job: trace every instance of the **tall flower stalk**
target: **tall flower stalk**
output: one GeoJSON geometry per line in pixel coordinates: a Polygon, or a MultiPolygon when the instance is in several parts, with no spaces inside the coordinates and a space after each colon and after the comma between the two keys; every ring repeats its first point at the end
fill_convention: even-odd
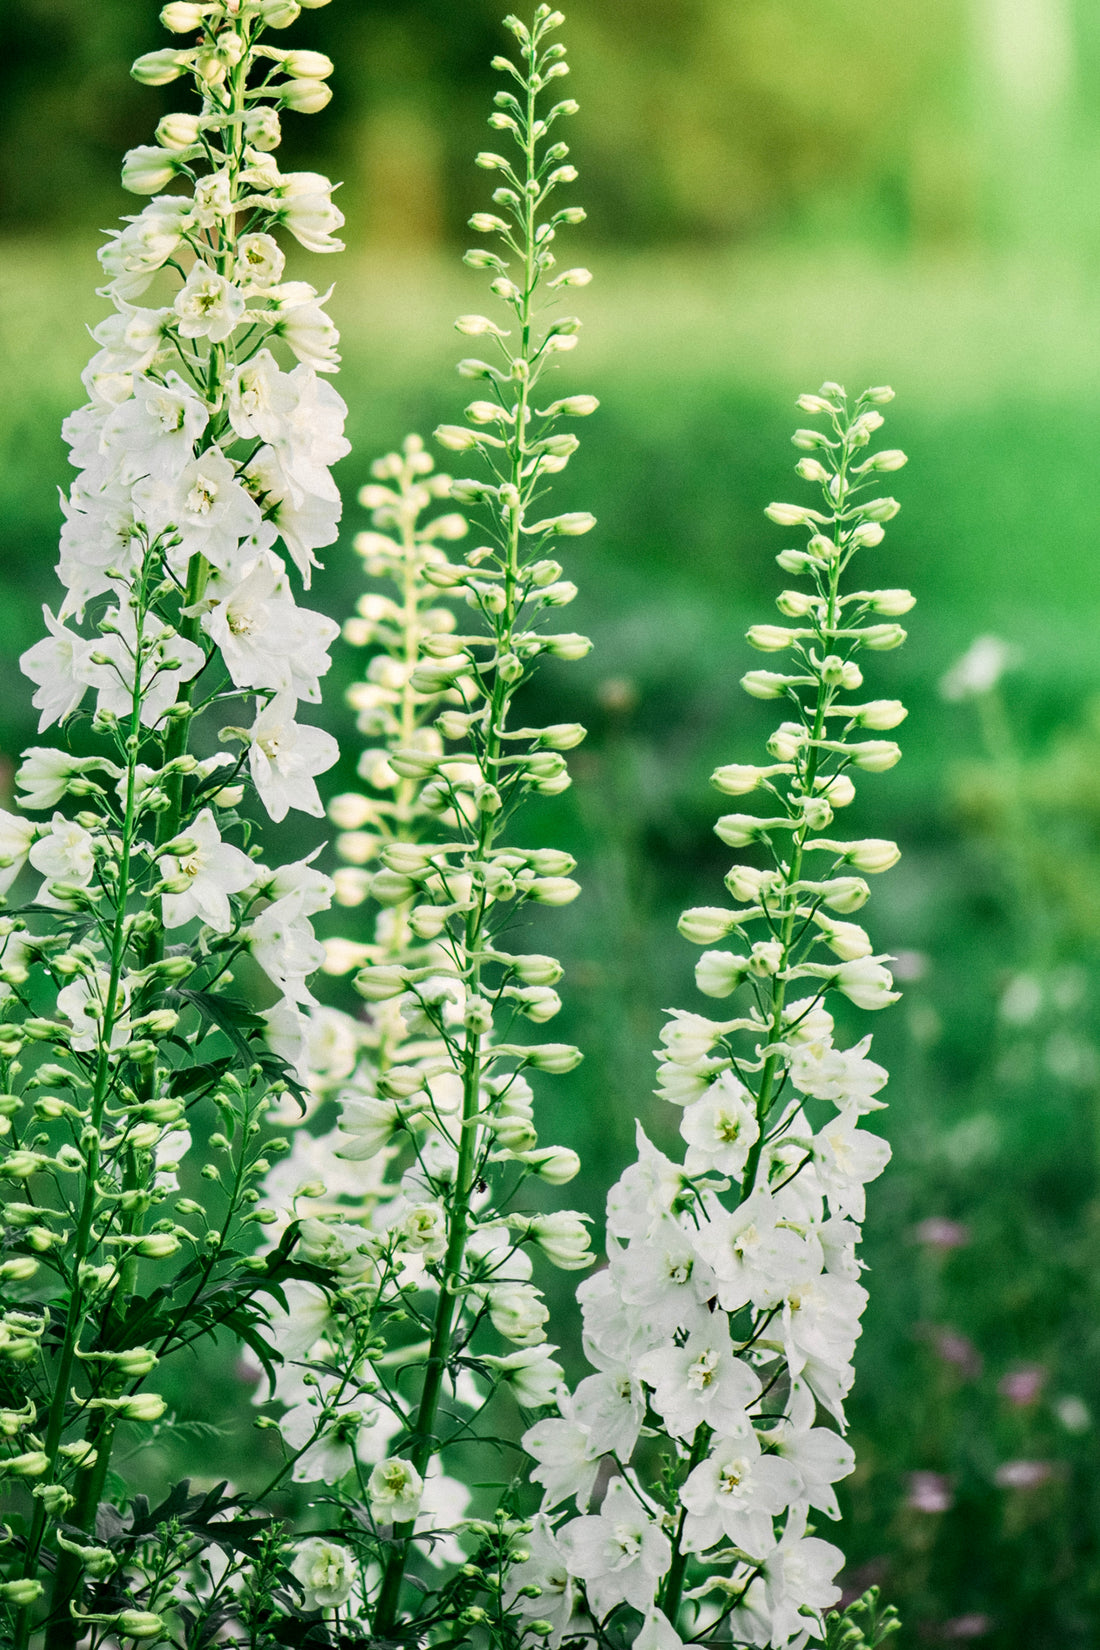
{"type": "MultiPolygon", "coordinates": [[[[285,281],[280,229],[318,253],[340,249],[330,183],[318,174],[279,172],[280,110],[323,107],[332,65],[320,52],[273,47],[266,34],[299,16],[297,0],[214,0],[165,6],[164,26],[191,41],[139,57],[132,72],[146,85],[192,79],[200,107],[163,118],[156,142],[125,157],[123,185],[154,199],[99,251],[114,312],[93,331],[98,348],[83,376],[89,400],[64,426],[77,476],[67,495],[58,572],[66,594],[45,638],[22,657],[44,729],[63,723],[69,747],[28,750],[17,775],[20,806],[46,821],[5,813],[3,891],[26,886],[30,897],[3,919],[0,1073],[3,1082],[4,1294],[0,1333],[6,1574],[0,1592],[9,1644],[151,1640],[171,1631],[180,1580],[201,1544],[185,1532],[145,1566],[130,1567],[150,1532],[101,1507],[119,1428],[157,1424],[167,1405],[146,1383],[169,1355],[223,1329],[253,1342],[289,1256],[248,1260],[260,1178],[278,1141],[261,1144],[264,1112],[295,1078],[268,1043],[268,1020],[286,1035],[310,997],[306,978],[320,959],[309,918],[330,902],[332,883],[304,862],[269,869],[239,808],[250,787],[274,820],[293,808],[322,813],[314,777],[337,757],[332,737],[295,719],[298,700],[318,701],[335,625],[296,603],[279,539],[308,585],[315,549],[334,540],[341,505],[328,467],[346,452],[343,402],[319,374],[335,371],[337,335],[313,286],[285,281]],[[265,1018],[231,994],[232,968],[249,950],[280,999],[265,1018]],[[193,1117],[219,1121],[194,1196],[177,1196],[193,1117]],[[27,861],[39,884],[18,880],[27,861]]],[[[176,1521],[218,1505],[181,1497],[176,1521]]]]}
{"type": "Polygon", "coordinates": [[[838,1601],[839,1549],[809,1532],[811,1511],[839,1516],[833,1484],[853,1470],[855,1456],[841,1434],[865,1292],[856,1255],[867,1183],[888,1161],[889,1146],[862,1125],[888,1075],[869,1058],[870,1038],[838,1049],[826,1001],[832,992],[869,1011],[895,1001],[889,969],[853,916],[869,897],[865,875],[889,869],[899,849],[884,839],[842,840],[830,834],[836,811],[853,801],[855,774],[888,770],[901,755],[894,741],[861,735],[892,730],[906,715],[899,701],[853,699],[864,683],[857,654],[896,648],[906,635],[896,621],[914,602],[908,591],[845,588],[854,555],[879,545],[897,502],[871,494],[880,475],[905,463],[898,450],[867,451],[892,391],[870,389],[852,405],[838,384],[799,400],[825,427],[797,431],[800,476],[822,488],[821,508],[776,503],[766,512],[775,523],[808,529],[808,547],[782,551],[779,566],[810,585],[778,596],[784,623],[755,625],[747,637],[755,648],[792,655],[785,671],[750,670],[742,684],[753,697],[783,701],[790,712],[768,742],[768,762],[721,766],[712,781],[726,796],[763,795],[762,812],[724,814],[714,829],[725,845],[753,853],[725,877],[735,905],[691,909],[681,918],[680,933],[705,949],[695,971],[700,991],[715,999],[742,993],[742,1012],[725,1021],[675,1011],[661,1033],[660,1095],[681,1110],[682,1164],[657,1150],[638,1126],[639,1157],[609,1194],[608,1265],[579,1288],[592,1373],[524,1438],[545,1491],[543,1510],[508,1583],[515,1608],[540,1621],[554,1647],[564,1638],[676,1650],[685,1642],[787,1647],[827,1633],[822,1614],[838,1601]],[[602,1468],[612,1473],[598,1512],[588,1510],[602,1468]],[[736,935],[738,951],[716,948],[736,935]]]}
{"type": "Polygon", "coordinates": [[[362,496],[375,525],[355,541],[377,586],[363,598],[346,634],[374,650],[366,678],[350,694],[369,745],[358,765],[365,787],[332,803],[347,864],[337,875],[338,897],[353,907],[367,894],[383,908],[369,936],[329,941],[328,967],[354,976],[370,1009],[335,1131],[297,1137],[292,1158],[300,1246],[330,1282],[294,1282],[272,1336],[285,1363],[275,1391],[290,1476],[340,1485],[338,1545],[354,1565],[357,1616],[378,1639],[418,1637],[457,1622],[511,1642],[499,1571],[517,1524],[510,1494],[467,1517],[470,1492],[450,1468],[478,1452],[490,1477],[501,1473],[500,1437],[515,1429],[514,1412],[487,1408],[501,1388],[528,1411],[550,1403],[562,1380],[529,1250],[569,1269],[591,1263],[584,1217],[523,1211],[524,1181],[567,1182],[580,1165],[570,1149],[539,1146],[529,1072],[568,1073],[581,1058],[574,1047],[522,1040],[522,1021],[546,1024],[559,1010],[557,961],[504,945],[528,904],[565,905],[579,893],[568,853],[522,846],[516,818],[529,794],[557,795],[570,783],[564,754],[585,736],[579,725],[518,726],[512,705],[543,657],[581,658],[588,639],[549,627],[576,592],[548,548],[593,526],[588,513],[547,514],[541,498],[578,445],[566,422],[595,410],[590,395],[551,400],[545,387],[552,365],[576,342],[577,320],[542,311],[559,289],[588,281],[584,269],[555,274],[554,244],[561,226],[582,220],[580,208],[550,209],[551,196],[575,176],[554,128],[576,105],[545,98],[567,67],[552,37],[563,18],[540,5],[530,28],[509,17],[521,61],[494,60],[508,79],[490,123],[515,141],[516,159],[485,152],[478,164],[499,174],[494,213],[477,213],[472,224],[501,248],[467,253],[510,312],[511,330],[482,315],[460,318],[459,331],[489,341],[495,359],[463,361],[460,372],[486,388],[461,425],[436,431],[446,449],[482,457],[488,476],[447,483],[416,440],[379,462],[362,496]],[[472,514],[480,544],[457,562],[444,549],[468,532],[463,516],[427,512],[445,491],[472,514]]]}

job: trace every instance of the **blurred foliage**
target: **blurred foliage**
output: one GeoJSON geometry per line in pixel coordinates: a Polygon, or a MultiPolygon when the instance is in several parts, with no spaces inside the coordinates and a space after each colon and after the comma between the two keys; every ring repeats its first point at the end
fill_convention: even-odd
{"type": "MultiPolygon", "coordinates": [[[[892,244],[937,247],[1047,237],[1054,215],[1063,231],[1080,222],[1071,197],[1096,179],[1095,109],[1086,94],[1100,64],[1100,28],[1089,0],[823,0],[810,7],[786,0],[582,0],[567,8],[575,90],[586,112],[576,140],[589,207],[601,238],[636,244],[721,241],[777,230],[830,235],[864,231],[892,244]]],[[[289,153],[306,166],[323,154],[327,170],[344,177],[353,237],[421,245],[455,238],[481,198],[468,158],[482,142],[482,115],[495,84],[488,62],[501,43],[499,0],[335,0],[302,18],[287,37],[327,51],[338,64],[335,101],[320,119],[295,125],[289,153]]],[[[9,0],[0,73],[5,120],[0,142],[0,224],[41,228],[87,223],[118,207],[117,170],[122,150],[147,140],[156,115],[172,107],[172,87],[151,95],[123,77],[131,59],[165,41],[154,0],[9,0]]]]}

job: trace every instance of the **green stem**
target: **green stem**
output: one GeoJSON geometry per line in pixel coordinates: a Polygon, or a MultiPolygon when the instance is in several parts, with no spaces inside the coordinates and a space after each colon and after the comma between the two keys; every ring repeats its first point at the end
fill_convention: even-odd
{"type": "MultiPolygon", "coordinates": [[[[687,1509],[682,1505],[674,1538],[672,1557],[663,1592],[661,1609],[674,1629],[679,1611],[689,1554],[683,1549],[682,1541],[687,1509]]],[[[691,1452],[684,1476],[684,1482],[704,1458],[712,1430],[703,1422],[696,1430],[693,1440],[691,1452]]]]}

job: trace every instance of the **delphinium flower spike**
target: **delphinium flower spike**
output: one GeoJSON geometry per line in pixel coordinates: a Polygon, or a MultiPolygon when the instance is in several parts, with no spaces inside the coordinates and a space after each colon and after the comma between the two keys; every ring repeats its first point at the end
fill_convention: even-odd
{"type": "Polygon", "coordinates": [[[338,894],[351,905],[367,892],[384,910],[371,929],[329,945],[329,967],[351,969],[369,1008],[368,1045],[340,1096],[338,1198],[319,1220],[301,1211],[302,1244],[332,1286],[308,1291],[273,1330],[278,1345],[306,1375],[279,1379],[295,1475],[342,1483],[343,1539],[360,1563],[362,1616],[379,1639],[425,1633],[441,1618],[472,1627],[491,1608],[503,1620],[500,1588],[491,1584],[515,1524],[505,1500],[459,1528],[469,1564],[454,1537],[470,1493],[448,1470],[458,1451],[486,1450],[486,1477],[501,1472],[500,1437],[515,1425],[515,1400],[528,1413],[550,1402],[563,1377],[546,1337],[547,1309],[533,1280],[533,1252],[568,1270],[591,1263],[584,1216],[524,1210],[524,1182],[567,1183],[580,1166],[573,1150],[538,1144],[533,1083],[576,1067],[579,1049],[523,1035],[556,1016],[561,967],[553,957],[516,948],[527,906],[563,906],[579,894],[568,853],[523,844],[516,817],[529,795],[556,796],[570,784],[565,754],[585,736],[580,725],[522,726],[512,705],[544,656],[579,659],[591,644],[552,623],[577,592],[549,551],[594,525],[587,512],[551,513],[543,497],[578,445],[570,424],[596,409],[591,395],[553,396],[551,371],[576,341],[579,322],[551,307],[562,289],[588,281],[586,270],[554,271],[559,231],[584,217],[579,207],[551,207],[556,190],[573,179],[559,125],[576,105],[548,98],[567,67],[554,35],[564,19],[543,4],[529,26],[509,17],[520,61],[495,60],[506,80],[490,124],[515,142],[514,159],[485,152],[478,164],[498,175],[493,211],[471,220],[500,250],[474,249],[465,261],[489,272],[506,317],[462,316],[459,331],[486,341],[492,360],[464,360],[459,371],[484,391],[467,409],[467,423],[435,432],[445,449],[482,459],[483,476],[450,483],[450,496],[470,519],[476,545],[458,560],[443,552],[466,535],[464,518],[425,514],[439,488],[418,443],[381,462],[363,496],[377,528],[358,540],[369,572],[402,587],[367,595],[349,634],[376,648],[365,681],[352,694],[369,747],[359,767],[366,787],[333,803],[355,865],[338,872],[338,894]],[[505,1420],[496,1425],[486,1406],[503,1391],[505,1420]]]}
{"type": "Polygon", "coordinates": [[[780,568],[809,585],[779,595],[783,623],[753,626],[749,643],[789,657],[783,671],[750,670],[742,682],[748,693],[789,707],[761,763],[723,765],[712,779],[725,796],[761,796],[760,811],[725,813],[714,828],[725,845],[753,853],[725,878],[734,904],[685,911],[680,931],[703,950],[695,980],[708,998],[742,997],[738,1013],[722,1020],[677,1010],[661,1032],[660,1094],[682,1112],[683,1163],[660,1153],[638,1127],[639,1156],[608,1196],[608,1267],[580,1285],[587,1349],[596,1370],[525,1436],[545,1497],[524,1561],[513,1568],[507,1593],[515,1608],[552,1625],[549,1638],[677,1650],[684,1642],[785,1647],[824,1634],[822,1613],[838,1601],[839,1549],[807,1530],[812,1513],[838,1516],[833,1484],[853,1470],[853,1452],[843,1436],[853,1352],[866,1297],[856,1256],[867,1183],[883,1170],[890,1148],[862,1124],[888,1074],[869,1058],[869,1036],[844,1050],[835,1046],[830,992],[870,1011],[895,1001],[888,964],[853,917],[869,896],[866,875],[886,871],[899,856],[892,841],[836,837],[833,815],[853,800],[855,776],[890,769],[901,753],[887,734],[906,716],[900,701],[863,698],[859,654],[898,647],[906,634],[896,620],[914,604],[907,590],[846,588],[852,558],[878,546],[898,504],[875,494],[878,477],[905,463],[898,450],[868,451],[892,391],[873,388],[852,404],[836,383],[798,403],[824,425],[797,431],[800,476],[821,488],[820,506],[772,504],[771,521],[808,530],[808,545],[779,554],[780,568]],[[598,1510],[589,1510],[602,1463],[613,1473],[598,1510]]]}
{"type": "Polygon", "coordinates": [[[296,602],[293,583],[309,581],[316,549],[334,540],[341,504],[328,467],[346,452],[343,403],[324,377],[337,368],[337,335],[313,286],[284,279],[283,232],[314,253],[338,251],[341,217],[320,174],[280,172],[281,112],[323,107],[332,65],[322,53],[273,46],[268,35],[298,18],[298,0],[172,0],[161,16],[177,43],[139,58],[132,73],[147,86],[191,80],[198,106],[163,117],[154,144],[127,154],[122,183],[151,201],[99,251],[113,313],[93,330],[97,348],[83,376],[89,400],[64,425],[77,475],[63,504],[60,612],[45,612],[49,635],[22,656],[44,730],[63,723],[69,746],[28,750],[16,776],[21,806],[45,819],[3,814],[3,892],[10,895],[26,862],[39,881],[3,921],[0,1045],[5,1201],[0,1360],[3,1394],[4,1578],[0,1585],[5,1643],[62,1650],[83,1638],[128,1642],[176,1632],[179,1583],[197,1549],[193,1534],[159,1544],[118,1511],[100,1516],[118,1425],[151,1426],[167,1402],[145,1384],[167,1357],[225,1323],[252,1342],[290,1257],[248,1261],[262,1177],[281,1142],[263,1139],[262,1117],[295,1078],[266,1042],[266,1021],[230,991],[232,964],[250,950],[289,1020],[311,999],[308,980],[320,957],[310,918],[331,902],[332,882],[305,862],[265,866],[255,826],[237,811],[249,787],[271,818],[322,812],[315,779],[337,756],[332,736],[297,720],[298,701],[317,702],[336,626],[296,602]],[[202,1198],[181,1196],[177,1168],[191,1148],[190,1114],[206,1115],[202,1198]]]}

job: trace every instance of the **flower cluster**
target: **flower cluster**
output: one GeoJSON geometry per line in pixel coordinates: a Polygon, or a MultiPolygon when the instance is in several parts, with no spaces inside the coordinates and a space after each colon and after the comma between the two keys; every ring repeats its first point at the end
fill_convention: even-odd
{"type": "MultiPolygon", "coordinates": [[[[562,906],[579,893],[569,854],[515,845],[514,819],[528,795],[556,796],[570,783],[564,754],[585,736],[581,726],[517,727],[512,704],[544,654],[577,659],[590,643],[546,627],[576,593],[547,547],[594,525],[587,513],[548,515],[534,507],[578,445],[562,422],[592,412],[595,398],[577,395],[544,404],[540,386],[579,329],[574,317],[539,318],[542,293],[587,281],[579,268],[552,277],[558,229],[584,216],[577,207],[547,212],[552,192],[576,176],[549,130],[576,106],[567,100],[541,113],[542,93],[566,72],[562,48],[550,40],[563,18],[540,5],[531,28],[509,18],[523,61],[495,60],[516,89],[499,91],[491,124],[516,140],[518,162],[486,152],[478,162],[501,175],[493,202],[505,215],[477,213],[473,226],[499,237],[502,254],[476,249],[465,261],[493,272],[492,288],[513,314],[516,338],[485,316],[463,316],[458,330],[493,341],[498,361],[465,360],[459,371],[487,387],[462,425],[436,432],[445,448],[480,454],[492,479],[451,482],[414,438],[375,465],[362,499],[374,523],[355,543],[376,586],[364,596],[345,634],[373,651],[365,678],[350,693],[367,746],[358,765],[364,789],[337,797],[331,807],[346,864],[336,875],[337,899],[355,909],[369,896],[381,910],[368,937],[329,940],[326,967],[348,973],[369,1005],[366,1027],[313,1012],[312,1085],[321,1099],[335,1092],[341,1111],[333,1129],[297,1132],[290,1156],[267,1179],[294,1215],[300,1250],[330,1281],[287,1285],[288,1310],[271,1327],[283,1364],[275,1389],[289,1472],[302,1481],[363,1482],[371,1527],[349,1517],[344,1531],[362,1563],[362,1611],[375,1635],[425,1630],[473,1605],[513,1522],[463,1519],[471,1493],[445,1470],[455,1451],[483,1437],[482,1413],[500,1388],[527,1410],[550,1402],[564,1379],[546,1337],[547,1309],[533,1279],[535,1253],[568,1270],[591,1264],[585,1217],[570,1211],[525,1212],[519,1197],[525,1179],[563,1185],[580,1166],[571,1149],[539,1145],[530,1073],[568,1073],[581,1055],[567,1044],[524,1041],[518,1027],[547,1023],[560,1009],[558,962],[501,944],[527,905],[562,906]],[[465,516],[430,507],[446,497],[471,508],[482,541],[459,562],[447,554],[469,531],[465,516]],[[432,1567],[461,1563],[457,1523],[473,1562],[423,1594],[432,1567]]],[[[514,1411],[491,1429],[496,1437],[514,1426],[514,1411]]]]}
{"type": "Polygon", "coordinates": [[[753,626],[748,639],[758,649],[794,654],[784,673],[751,670],[742,683],[752,696],[785,700],[792,714],[769,739],[767,764],[721,766],[712,779],[726,796],[764,793],[764,812],[724,814],[714,829],[728,847],[757,850],[725,878],[735,905],[687,910],[680,932],[705,949],[695,972],[700,991],[715,999],[744,991],[744,1011],[726,1021],[675,1011],[662,1031],[659,1094],[680,1110],[683,1162],[662,1154],[638,1127],[639,1156],[608,1196],[608,1266],[580,1286],[587,1352],[595,1371],[524,1437],[545,1493],[542,1513],[509,1582],[514,1607],[548,1625],[550,1641],[635,1642],[652,1650],[678,1650],[684,1640],[790,1647],[824,1635],[822,1613],[838,1600],[839,1550],[810,1532],[810,1514],[839,1515],[833,1484],[854,1468],[843,1415],[865,1298],[856,1251],[868,1182],[883,1170],[890,1148],[862,1124],[888,1074],[869,1058],[870,1038],[837,1048],[827,992],[872,1010],[896,1000],[889,971],[853,915],[869,897],[865,874],[885,871],[899,856],[893,842],[829,836],[835,812],[854,799],[853,774],[886,770],[900,757],[897,744],[878,737],[905,717],[899,701],[852,701],[863,680],[856,653],[896,647],[905,637],[895,619],[913,604],[908,591],[841,589],[852,556],[879,543],[897,502],[867,495],[879,474],[905,463],[898,451],[866,452],[891,391],[869,390],[852,406],[838,384],[799,401],[827,427],[796,432],[800,476],[822,486],[822,510],[776,503],[766,512],[775,523],[809,529],[808,547],[782,551],[779,566],[811,584],[777,598],[785,624],[753,626]],[[597,1512],[588,1509],[603,1467],[613,1472],[597,1512]],[[735,935],[738,951],[716,948],[735,935]]]}
{"type": "Polygon", "coordinates": [[[320,53],[271,47],[265,33],[297,18],[298,0],[214,0],[165,6],[164,25],[196,43],[140,57],[133,73],[147,85],[193,77],[201,112],[166,115],[156,144],[127,155],[123,184],[154,199],[100,250],[114,313],[93,331],[97,349],[83,376],[89,400],[64,426],[77,476],[66,496],[58,572],[66,593],[44,639],[22,656],[43,730],[63,723],[69,748],[33,747],[16,773],[20,807],[46,819],[0,814],[5,895],[27,865],[38,879],[0,925],[0,1072],[4,1136],[0,1175],[16,1195],[4,1204],[0,1376],[5,1416],[0,1474],[13,1494],[3,1530],[8,1570],[0,1589],[15,1645],[27,1645],[45,1587],[50,1646],[72,1645],[90,1622],[125,1638],[157,1635],[180,1566],[161,1562],[146,1586],[100,1538],[112,1524],[96,1517],[120,1423],[155,1424],[167,1406],[143,1385],[166,1356],[226,1322],[250,1340],[287,1255],[253,1263],[241,1254],[264,1211],[257,1188],[281,1142],[261,1144],[264,1113],[295,1077],[275,1047],[301,1037],[310,976],[323,956],[310,919],[331,902],[333,883],[306,862],[267,867],[239,810],[250,781],[270,817],[322,810],[314,778],[336,759],[334,739],[297,721],[298,701],[317,702],[337,626],[296,603],[283,547],[307,584],[316,549],[334,540],[341,506],[329,467],[346,452],[343,402],[322,376],[336,368],[336,335],[313,286],[285,279],[281,229],[315,252],[336,251],[341,220],[324,177],[278,171],[279,110],[321,107],[332,65],[320,53]],[[178,1195],[196,1106],[220,1119],[194,1197],[178,1195]],[[234,962],[250,953],[278,1000],[264,1015],[229,993],[234,962]],[[211,716],[204,753],[194,721],[211,716]]]}

